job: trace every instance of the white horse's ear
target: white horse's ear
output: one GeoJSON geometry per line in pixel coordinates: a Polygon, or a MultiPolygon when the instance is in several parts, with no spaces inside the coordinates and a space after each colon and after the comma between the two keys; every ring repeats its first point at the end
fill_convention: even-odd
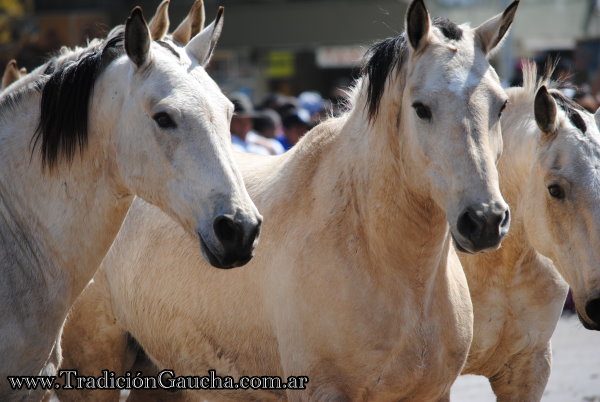
{"type": "Polygon", "coordinates": [[[153,16],[148,25],[150,30],[152,40],[162,40],[168,31],[170,23],[168,13],[168,8],[170,0],[163,0],[158,6],[154,16],[153,16]]]}
{"type": "Polygon", "coordinates": [[[503,13],[491,18],[476,28],[475,29],[475,36],[479,43],[483,51],[486,55],[499,45],[502,40],[506,35],[512,23],[519,4],[519,0],[515,0],[507,7],[503,13]]]}
{"type": "Polygon", "coordinates": [[[183,45],[187,44],[191,38],[195,36],[204,28],[205,18],[205,12],[203,0],[196,0],[193,4],[187,16],[172,34],[172,38],[183,45]]]}
{"type": "Polygon", "coordinates": [[[143,16],[141,8],[137,5],[132,11],[126,22],[125,31],[124,47],[129,58],[139,67],[143,66],[149,59],[150,46],[151,42],[150,32],[143,16]]]}
{"type": "Polygon", "coordinates": [[[423,1],[424,0],[413,0],[407,11],[405,26],[409,42],[413,49],[416,50],[423,48],[427,43],[431,25],[431,20],[427,9],[423,1]]]}
{"type": "Polygon", "coordinates": [[[556,102],[550,94],[545,86],[541,86],[537,92],[534,103],[534,112],[536,123],[541,131],[546,134],[551,134],[555,133],[558,127],[557,110],[556,102]]]}
{"type": "Polygon", "coordinates": [[[17,80],[22,76],[17,66],[16,60],[12,59],[7,64],[4,71],[2,78],[2,88],[5,88],[17,80]]]}
{"type": "Polygon", "coordinates": [[[191,39],[191,41],[186,45],[185,49],[191,53],[202,66],[207,65],[210,60],[212,53],[221,34],[224,18],[223,19],[224,11],[224,7],[220,6],[216,18],[211,24],[191,39]]]}

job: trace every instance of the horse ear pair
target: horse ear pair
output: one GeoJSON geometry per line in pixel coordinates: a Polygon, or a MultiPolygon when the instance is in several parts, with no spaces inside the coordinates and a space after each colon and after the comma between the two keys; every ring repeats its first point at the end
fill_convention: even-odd
{"type": "MultiPolygon", "coordinates": [[[[172,39],[180,44],[185,45],[204,28],[205,18],[205,12],[203,0],[196,0],[193,4],[187,16],[175,30],[172,34],[172,39]]],[[[148,24],[150,30],[151,36],[153,40],[162,40],[168,33],[170,23],[168,13],[168,7],[171,0],[163,0],[159,5],[154,15],[148,24]]]]}
{"type": "MultiPolygon", "coordinates": [[[[502,40],[506,35],[513,21],[520,0],[516,0],[508,6],[504,12],[488,20],[475,29],[475,36],[481,48],[486,55],[499,45],[502,40]]],[[[413,0],[408,9],[406,16],[406,31],[410,44],[415,51],[423,48],[427,44],[431,26],[431,20],[427,9],[423,0],[413,0]]]]}
{"type": "MultiPolygon", "coordinates": [[[[222,32],[224,8],[220,6],[216,18],[208,27],[201,30],[204,23],[204,10],[202,1],[196,1],[190,13],[173,34],[179,38],[179,43],[186,44],[185,48],[197,60],[200,65],[205,66],[209,62],[217,42],[222,32]]],[[[153,39],[164,37],[169,25],[167,12],[168,0],[160,4],[156,15],[151,21],[150,28],[145,20],[140,7],[135,7],[128,18],[125,25],[125,49],[128,56],[139,68],[145,65],[150,59],[150,44],[153,39]]]]}

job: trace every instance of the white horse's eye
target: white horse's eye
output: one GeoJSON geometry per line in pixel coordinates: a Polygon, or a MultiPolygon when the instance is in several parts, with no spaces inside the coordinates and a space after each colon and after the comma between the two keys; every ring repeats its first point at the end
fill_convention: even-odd
{"type": "Polygon", "coordinates": [[[548,191],[550,195],[554,198],[559,199],[564,199],[565,195],[565,193],[562,187],[557,184],[553,184],[549,186],[548,187],[548,191]]]}
{"type": "Polygon", "coordinates": [[[499,112],[498,117],[500,118],[502,114],[502,113],[505,109],[508,104],[508,100],[506,100],[502,106],[499,112]]]}
{"type": "Polygon", "coordinates": [[[430,120],[432,116],[430,108],[419,102],[415,102],[412,106],[414,108],[417,115],[420,119],[425,120],[430,120]]]}
{"type": "Polygon", "coordinates": [[[165,112],[159,112],[153,116],[153,118],[159,126],[159,127],[164,128],[174,128],[178,127],[176,125],[169,115],[165,112]]]}

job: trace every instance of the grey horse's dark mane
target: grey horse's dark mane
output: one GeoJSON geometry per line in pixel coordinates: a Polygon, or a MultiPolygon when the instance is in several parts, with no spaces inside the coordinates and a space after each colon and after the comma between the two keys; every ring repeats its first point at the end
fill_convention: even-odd
{"type": "Polygon", "coordinates": [[[124,53],[123,42],[123,31],[121,30],[105,40],[85,51],[75,60],[65,62],[52,68],[52,72],[48,75],[43,86],[40,105],[40,120],[33,139],[32,153],[39,143],[42,157],[42,166],[52,169],[61,157],[66,159],[67,163],[71,162],[77,149],[84,150],[88,140],[88,123],[89,105],[95,82],[99,76],[113,60],[124,53]]]}
{"type": "MultiPolygon", "coordinates": [[[[367,99],[366,106],[369,120],[373,120],[377,116],[381,100],[389,74],[397,67],[401,67],[405,63],[408,52],[408,42],[405,32],[400,35],[382,40],[372,45],[365,55],[365,61],[361,70],[361,75],[368,78],[367,99]]],[[[459,41],[462,39],[463,33],[461,28],[447,19],[443,18],[436,18],[432,21],[434,27],[437,27],[448,40],[459,41]]]]}

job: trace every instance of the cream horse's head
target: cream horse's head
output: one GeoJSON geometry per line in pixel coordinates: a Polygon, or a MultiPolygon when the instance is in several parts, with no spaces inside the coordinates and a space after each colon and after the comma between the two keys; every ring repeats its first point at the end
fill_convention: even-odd
{"type": "Polygon", "coordinates": [[[502,150],[500,116],[507,102],[507,96],[486,57],[501,42],[512,22],[518,5],[515,1],[501,14],[473,29],[465,25],[458,26],[445,19],[432,20],[422,0],[414,0],[407,11],[406,24],[407,51],[402,62],[407,66],[400,115],[405,137],[403,144],[414,168],[411,172],[432,195],[434,201],[445,211],[452,235],[459,249],[468,252],[476,252],[496,248],[508,231],[510,219],[508,206],[500,194],[496,165],[502,150]]]}
{"type": "MultiPolygon", "coordinates": [[[[223,21],[221,8],[215,21],[196,35],[184,46],[175,46],[165,41],[153,41],[140,8],[134,8],[124,28],[116,27],[101,45],[65,67],[53,66],[65,70],[60,74],[53,74],[44,88],[42,103],[47,99],[51,107],[43,108],[40,127],[42,152],[45,164],[52,168],[62,156],[72,160],[78,144],[81,150],[88,139],[82,138],[58,139],[51,137],[59,121],[56,115],[63,112],[59,100],[52,106],[51,93],[62,95],[71,83],[77,85],[79,95],[85,86],[78,81],[91,81],[85,74],[97,76],[89,106],[89,132],[101,133],[106,144],[105,159],[114,180],[121,189],[122,195],[134,194],[159,207],[180,223],[186,231],[198,237],[203,253],[212,265],[223,269],[243,265],[251,259],[262,219],[250,198],[233,160],[230,141],[229,124],[234,108],[204,69],[210,58],[221,32],[223,21]]],[[[83,103],[74,114],[87,116],[87,104],[83,103]]]]}
{"type": "Polygon", "coordinates": [[[541,132],[540,138],[532,169],[524,189],[522,201],[525,229],[534,247],[555,262],[558,270],[571,287],[579,316],[585,328],[600,330],[600,136],[597,122],[600,118],[600,111],[594,116],[557,91],[541,86],[536,95],[534,106],[535,119],[541,132]]]}

